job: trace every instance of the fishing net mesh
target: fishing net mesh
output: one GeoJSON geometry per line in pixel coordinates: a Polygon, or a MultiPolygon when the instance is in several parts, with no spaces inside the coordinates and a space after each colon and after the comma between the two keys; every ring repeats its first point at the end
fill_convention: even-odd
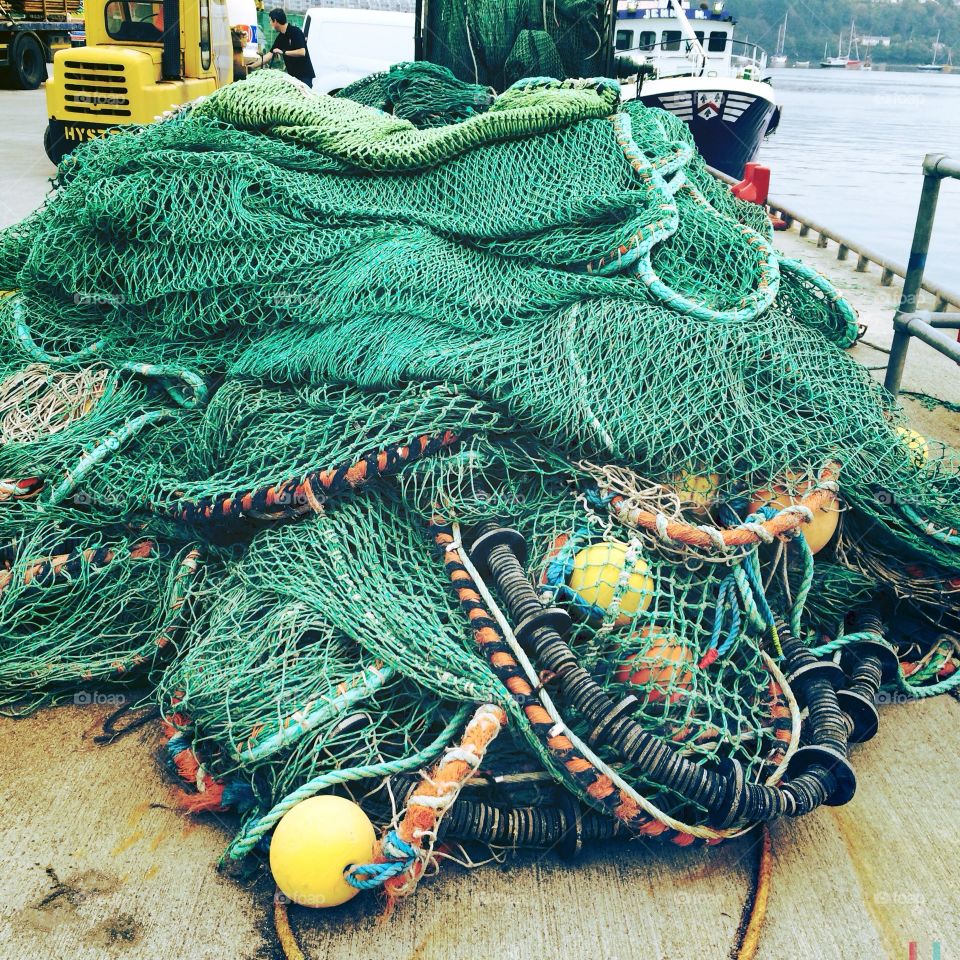
{"type": "Polygon", "coordinates": [[[527,76],[572,77],[594,76],[608,73],[611,44],[608,34],[613,5],[606,0],[438,0],[427,7],[423,36],[425,58],[448,69],[459,79],[502,89],[527,76]]]}
{"type": "MultiPolygon", "coordinates": [[[[163,709],[213,778],[233,786],[246,817],[239,857],[264,837],[279,804],[335,785],[349,789],[389,820],[389,776],[414,772],[460,732],[469,705],[499,704],[509,721],[485,765],[508,775],[542,773],[594,807],[598,799],[543,736],[475,639],[444,567],[450,548],[485,521],[507,523],[524,536],[529,587],[573,618],[567,643],[591,679],[614,703],[633,696],[632,719],[698,767],[734,758],[752,783],[778,778],[800,722],[769,631],[775,615],[815,646],[842,641],[848,611],[871,600],[917,621],[900,650],[916,686],[947,683],[956,653],[941,631],[956,628],[960,475],[955,454],[908,434],[902,412],[845,350],[856,339],[856,316],[821,276],[776,252],[764,210],[736,200],[706,172],[682,123],[665,113],[620,100],[611,81],[521,81],[491,102],[488,91],[423,65],[401,65],[338,98],[314,96],[276,72],[230,86],[163,122],[96,140],[66,159],[43,210],[0,236],[0,286],[15,292],[0,304],[0,534],[0,687],[11,710],[87,682],[149,674],[163,709]],[[726,549],[723,534],[756,526],[826,484],[840,488],[802,533],[726,549]],[[455,544],[438,550],[437,531],[451,529],[455,544]]],[[[707,808],[604,744],[596,756],[670,821],[703,826],[707,808]]],[[[586,739],[589,723],[543,675],[567,729],[586,739]]]]}

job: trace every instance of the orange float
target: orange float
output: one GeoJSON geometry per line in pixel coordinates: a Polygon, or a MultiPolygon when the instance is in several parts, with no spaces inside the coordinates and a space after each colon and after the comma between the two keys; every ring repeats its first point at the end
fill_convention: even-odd
{"type": "Polygon", "coordinates": [[[672,635],[656,626],[643,628],[631,637],[650,641],[644,649],[628,656],[615,672],[614,679],[618,683],[635,685],[644,689],[647,703],[676,702],[684,696],[683,691],[689,689],[693,679],[692,669],[693,657],[689,648],[672,635]]]}
{"type": "MultiPolygon", "coordinates": [[[[786,473],[782,480],[775,481],[770,488],[756,491],[751,500],[749,512],[754,513],[764,506],[768,506],[778,511],[790,506],[801,503],[803,499],[814,488],[814,481],[801,474],[786,473]]],[[[838,498],[832,492],[818,508],[813,509],[813,521],[801,524],[799,529],[803,534],[812,553],[816,554],[830,541],[839,526],[840,506],[838,498]]]]}

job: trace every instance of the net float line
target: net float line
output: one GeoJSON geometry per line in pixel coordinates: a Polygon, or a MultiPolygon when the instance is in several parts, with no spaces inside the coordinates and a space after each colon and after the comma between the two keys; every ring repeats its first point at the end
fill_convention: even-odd
{"type": "Polygon", "coordinates": [[[409,464],[455,446],[464,437],[448,430],[433,435],[425,434],[414,438],[405,444],[390,445],[380,450],[369,453],[354,462],[310,472],[300,481],[290,479],[277,484],[238,493],[226,493],[203,497],[195,501],[181,500],[169,506],[154,508],[179,520],[193,523],[235,520],[245,516],[270,520],[294,518],[312,512],[321,513],[328,499],[345,494],[379,478],[393,475],[409,464]]]}
{"type": "MultiPolygon", "coordinates": [[[[122,553],[111,547],[103,547],[69,551],[46,558],[30,562],[22,572],[23,586],[48,587],[61,580],[71,580],[79,575],[84,564],[95,570],[101,570],[120,557],[122,553]]],[[[136,560],[149,559],[158,548],[157,542],[145,538],[133,545],[124,556],[129,559],[136,560]]],[[[15,574],[13,570],[2,570],[0,574],[0,594],[13,582],[15,574]]]]}
{"type": "Polygon", "coordinates": [[[729,530],[707,525],[696,525],[681,521],[671,520],[664,515],[629,505],[626,498],[618,494],[611,499],[609,506],[619,521],[631,526],[643,528],[665,540],[678,542],[693,547],[725,551],[733,548],[771,542],[775,538],[791,534],[804,524],[812,521],[814,511],[835,504],[837,500],[839,464],[831,464],[823,469],[813,488],[804,494],[798,502],[782,509],[771,518],[760,522],[747,522],[729,530]]]}

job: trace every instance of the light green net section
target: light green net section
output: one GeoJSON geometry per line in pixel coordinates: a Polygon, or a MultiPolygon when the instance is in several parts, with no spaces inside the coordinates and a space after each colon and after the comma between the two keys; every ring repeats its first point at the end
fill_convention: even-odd
{"type": "MultiPolygon", "coordinates": [[[[384,776],[414,771],[457,735],[470,704],[501,703],[511,726],[490,761],[497,770],[542,772],[592,802],[550,754],[475,645],[430,536],[435,515],[468,530],[491,517],[515,526],[529,543],[528,574],[543,598],[572,611],[574,652],[614,702],[636,694],[635,719],[698,764],[736,758],[754,781],[777,772],[794,733],[789,703],[764,655],[774,613],[817,640],[841,633],[846,612],[870,599],[933,630],[955,629],[959,485],[956,455],[929,443],[921,457],[902,432],[903,414],[844,349],[856,338],[855,314],[821,276],[777,254],[763,209],[736,200],[706,172],[682,123],[662,112],[620,102],[612,81],[522,81],[498,97],[421,65],[400,65],[345,97],[311,96],[277,72],[232,85],[167,121],[95,141],[67,158],[45,209],[0,236],[0,286],[16,292],[0,304],[1,684],[7,704],[63,692],[78,683],[148,674],[207,770],[242,794],[252,830],[270,808],[300,791],[346,784],[384,810],[384,776]],[[729,552],[694,549],[627,522],[619,503],[716,531],[739,526],[757,507],[758,490],[800,497],[834,463],[843,509],[829,543],[814,559],[802,538],[729,552]],[[329,502],[311,502],[300,481],[327,470],[329,502]]],[[[704,814],[626,765],[618,772],[664,811],[698,824],[704,814]]],[[[903,655],[919,658],[942,648],[913,629],[903,655]]],[[[570,730],[586,738],[585,722],[555,694],[570,730]]],[[[922,680],[953,662],[950,652],[926,660],[922,680]]]]}

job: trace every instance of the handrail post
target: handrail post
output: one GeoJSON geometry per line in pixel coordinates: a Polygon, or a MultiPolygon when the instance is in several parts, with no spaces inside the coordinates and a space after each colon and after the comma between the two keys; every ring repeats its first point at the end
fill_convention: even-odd
{"type": "Polygon", "coordinates": [[[937,169],[939,161],[945,158],[941,155],[928,154],[923,161],[924,178],[909,260],[899,306],[894,318],[894,332],[884,386],[895,397],[900,389],[906,357],[911,335],[909,331],[897,325],[897,321],[902,315],[916,312],[932,233],[942,175],[937,169]]]}

